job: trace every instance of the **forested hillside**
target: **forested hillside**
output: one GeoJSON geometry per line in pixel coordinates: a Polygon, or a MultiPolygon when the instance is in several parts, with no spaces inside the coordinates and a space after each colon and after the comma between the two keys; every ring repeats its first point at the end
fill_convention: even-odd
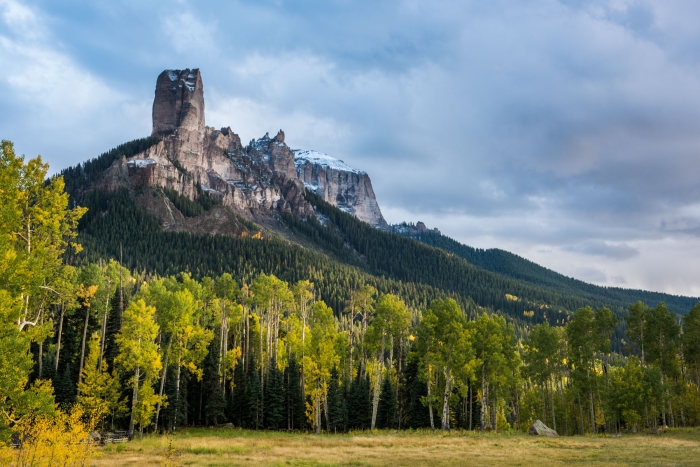
{"type": "MultiPolygon", "coordinates": [[[[538,419],[567,435],[674,426],[697,426],[700,421],[700,303],[680,319],[664,305],[629,304],[623,319],[606,307],[565,309],[587,301],[481,269],[454,254],[375,229],[307,194],[318,215],[304,219],[285,215],[279,220],[288,240],[271,235],[239,237],[167,232],[133,201],[128,191],[83,190],[77,198],[88,210],[69,200],[61,176],[45,180],[48,167],[37,158],[27,162],[15,156],[12,145],[4,140],[0,162],[0,316],[0,440],[21,439],[20,456],[39,442],[53,444],[46,456],[90,456],[89,430],[123,431],[128,439],[148,431],[173,431],[182,426],[230,424],[251,429],[294,430],[335,433],[356,430],[416,428],[480,430],[524,430],[538,419]]],[[[13,455],[0,444],[0,458],[13,455]]]]}
{"type": "Polygon", "coordinates": [[[627,304],[640,300],[649,303],[664,302],[673,312],[684,314],[699,300],[695,297],[689,297],[639,290],[598,286],[565,276],[512,253],[499,249],[477,249],[460,243],[451,238],[434,231],[414,232],[399,225],[394,228],[395,233],[412,238],[421,242],[452,253],[481,268],[526,282],[532,285],[559,292],[568,295],[580,296],[597,303],[603,303],[615,307],[623,307],[627,304]]]}

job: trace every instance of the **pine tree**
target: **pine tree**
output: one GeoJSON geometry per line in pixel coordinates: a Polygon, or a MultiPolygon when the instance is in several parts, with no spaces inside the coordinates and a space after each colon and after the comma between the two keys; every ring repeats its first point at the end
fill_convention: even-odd
{"type": "Polygon", "coordinates": [[[396,393],[390,377],[386,377],[383,383],[380,398],[378,405],[377,427],[381,429],[392,428],[396,428],[396,393]]]}
{"type": "Polygon", "coordinates": [[[121,308],[120,297],[125,291],[117,289],[117,290],[110,302],[111,306],[111,310],[108,316],[106,326],[105,347],[104,360],[107,362],[109,371],[110,370],[114,369],[114,360],[118,354],[118,346],[116,340],[116,336],[120,333],[121,329],[122,312],[121,308]]]}
{"type": "Polygon", "coordinates": [[[55,390],[55,398],[57,403],[67,405],[75,403],[76,393],[76,387],[72,377],[72,371],[70,362],[68,362],[54,384],[55,390]]]}
{"type": "Polygon", "coordinates": [[[226,420],[224,411],[226,404],[220,384],[217,380],[210,378],[207,385],[205,382],[205,387],[209,388],[208,396],[206,399],[205,410],[207,421],[214,424],[214,426],[218,426],[219,421],[224,421],[226,420]]]}
{"type": "Polygon", "coordinates": [[[340,387],[337,372],[334,368],[328,392],[328,415],[330,423],[330,433],[344,432],[346,428],[347,408],[342,388],[340,387]]]}
{"type": "Polygon", "coordinates": [[[205,409],[205,414],[206,424],[214,424],[216,427],[220,421],[225,419],[225,413],[226,403],[221,385],[221,380],[218,369],[219,341],[215,339],[209,344],[209,352],[206,358],[204,367],[205,409]]]}
{"type": "Polygon", "coordinates": [[[411,362],[407,367],[406,376],[406,381],[410,386],[409,426],[414,429],[423,428],[430,428],[429,409],[422,402],[423,398],[427,397],[427,389],[426,385],[418,376],[418,367],[415,362],[411,362]]]}
{"type": "Polygon", "coordinates": [[[369,378],[369,374],[364,378],[358,375],[351,385],[350,392],[348,399],[348,425],[350,429],[362,430],[370,428],[372,407],[371,404],[369,388],[370,387],[369,378]]]}
{"type": "Polygon", "coordinates": [[[285,411],[284,398],[282,379],[282,374],[276,365],[271,365],[267,375],[264,396],[264,424],[266,428],[276,430],[281,428],[285,419],[284,415],[285,411]]]}
{"type": "Polygon", "coordinates": [[[238,364],[234,371],[234,387],[230,398],[227,402],[227,415],[234,425],[241,427],[246,426],[246,396],[248,383],[247,380],[247,374],[242,365],[238,364]]]}
{"type": "Polygon", "coordinates": [[[300,369],[294,355],[292,355],[284,374],[285,392],[285,406],[287,410],[287,425],[288,429],[303,429],[306,427],[305,404],[302,395],[301,388],[300,369]]]}
{"type": "Polygon", "coordinates": [[[263,415],[262,411],[263,407],[263,393],[260,382],[260,375],[258,370],[256,369],[255,360],[251,358],[248,375],[248,383],[246,397],[245,399],[247,404],[246,410],[247,414],[247,426],[252,429],[261,429],[263,426],[263,415]]]}

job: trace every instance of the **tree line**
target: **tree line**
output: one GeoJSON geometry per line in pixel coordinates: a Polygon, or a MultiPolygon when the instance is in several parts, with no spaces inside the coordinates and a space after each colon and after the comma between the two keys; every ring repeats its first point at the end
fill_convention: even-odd
{"type": "Polygon", "coordinates": [[[132,437],[136,432],[174,430],[184,426],[230,424],[248,428],[342,432],[356,430],[420,428],[490,430],[525,429],[537,418],[566,435],[675,426],[697,426],[700,416],[700,304],[681,319],[662,303],[651,309],[638,301],[626,312],[626,354],[613,352],[610,345],[619,318],[607,308],[581,307],[557,327],[544,320],[520,336],[513,321],[498,314],[469,310],[449,295],[411,304],[400,293],[382,292],[369,283],[354,284],[341,304],[332,309],[319,295],[314,282],[302,277],[291,283],[266,272],[240,278],[227,273],[196,278],[188,272],[158,276],[132,270],[114,259],[71,265],[65,260],[79,253],[76,229],[85,208],[70,208],[61,177],[46,178],[48,167],[39,158],[27,161],[15,155],[11,143],[3,142],[0,163],[0,315],[0,431],[5,438],[23,421],[38,414],[59,414],[72,407],[101,429],[126,429],[132,437]]]}

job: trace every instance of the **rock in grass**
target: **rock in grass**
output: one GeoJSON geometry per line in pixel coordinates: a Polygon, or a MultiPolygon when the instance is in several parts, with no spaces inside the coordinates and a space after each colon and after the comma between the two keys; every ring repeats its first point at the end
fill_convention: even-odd
{"type": "Polygon", "coordinates": [[[548,427],[540,420],[536,420],[536,421],[529,429],[529,434],[537,436],[549,436],[553,437],[558,435],[556,431],[548,427]]]}

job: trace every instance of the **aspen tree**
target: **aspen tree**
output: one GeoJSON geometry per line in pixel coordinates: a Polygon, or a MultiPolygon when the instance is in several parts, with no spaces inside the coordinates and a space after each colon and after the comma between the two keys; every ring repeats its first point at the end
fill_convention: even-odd
{"type": "Polygon", "coordinates": [[[155,308],[147,305],[141,298],[131,302],[124,312],[122,330],[117,339],[120,351],[117,362],[125,372],[134,374],[130,382],[132,386],[132,405],[128,433],[129,437],[133,438],[135,423],[139,424],[141,430],[149,424],[150,414],[155,411],[155,405],[160,401],[160,397],[154,393],[152,385],[162,367],[161,358],[157,345],[154,341],[159,331],[159,325],[154,321],[155,308]]]}

